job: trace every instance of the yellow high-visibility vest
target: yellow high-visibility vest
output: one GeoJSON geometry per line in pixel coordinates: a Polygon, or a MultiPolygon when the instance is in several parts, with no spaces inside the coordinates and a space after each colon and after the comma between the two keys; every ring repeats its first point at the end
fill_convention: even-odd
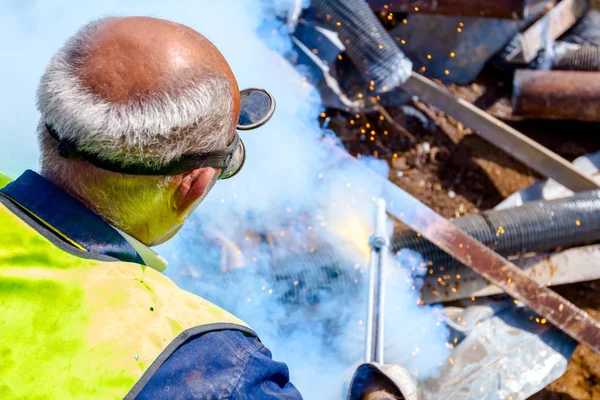
{"type": "MultiPolygon", "coordinates": [[[[246,324],[232,315],[203,299],[179,288],[169,279],[154,269],[135,263],[100,260],[65,243],[0,194],[0,399],[120,399],[134,396],[171,353],[190,336],[216,330],[236,329],[253,334],[246,324]]],[[[0,173],[0,188],[10,180],[0,173]]]]}

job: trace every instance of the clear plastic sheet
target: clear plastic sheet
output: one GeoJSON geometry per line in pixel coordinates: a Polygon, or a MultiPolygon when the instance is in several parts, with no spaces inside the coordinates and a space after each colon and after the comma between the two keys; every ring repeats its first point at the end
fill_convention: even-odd
{"type": "Polygon", "coordinates": [[[447,324],[455,331],[449,346],[454,346],[448,361],[443,367],[439,377],[425,381],[422,390],[424,400],[443,400],[447,399],[460,400],[524,400],[542,389],[565,372],[570,355],[576,346],[575,342],[543,320],[521,307],[513,306],[507,301],[491,305],[476,305],[465,308],[449,307],[445,309],[447,324]]]}

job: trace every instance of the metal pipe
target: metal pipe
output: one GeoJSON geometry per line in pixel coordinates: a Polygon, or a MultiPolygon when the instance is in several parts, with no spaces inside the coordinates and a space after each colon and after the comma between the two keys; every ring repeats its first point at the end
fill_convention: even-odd
{"type": "Polygon", "coordinates": [[[564,119],[600,122],[600,72],[558,71],[518,70],[515,74],[514,79],[512,105],[513,103],[513,115],[518,116],[545,119],[564,119]]]}
{"type": "MultiPolygon", "coordinates": [[[[459,16],[465,16],[485,18],[522,19],[528,16],[531,1],[525,0],[424,0],[369,0],[368,4],[375,11],[381,11],[411,13],[415,12],[459,16]]],[[[537,0],[543,2],[548,3],[548,0],[537,0]]]]}
{"type": "Polygon", "coordinates": [[[389,251],[389,239],[386,232],[386,204],[385,200],[380,198],[376,200],[375,231],[370,240],[371,250],[370,254],[369,271],[368,301],[366,339],[365,350],[365,362],[368,363],[374,362],[383,364],[384,337],[384,299],[385,295],[384,291],[383,276],[389,251]]]}

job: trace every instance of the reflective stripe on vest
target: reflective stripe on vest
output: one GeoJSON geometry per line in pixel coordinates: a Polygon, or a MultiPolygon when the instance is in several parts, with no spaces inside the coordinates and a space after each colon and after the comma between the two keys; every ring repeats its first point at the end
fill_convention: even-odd
{"type": "Polygon", "coordinates": [[[166,358],[191,335],[224,329],[238,329],[253,335],[252,331],[239,319],[201,298],[178,288],[171,280],[155,270],[135,263],[90,259],[90,254],[74,249],[51,234],[0,195],[0,335],[0,399],[120,399],[135,395],[166,358]]]}

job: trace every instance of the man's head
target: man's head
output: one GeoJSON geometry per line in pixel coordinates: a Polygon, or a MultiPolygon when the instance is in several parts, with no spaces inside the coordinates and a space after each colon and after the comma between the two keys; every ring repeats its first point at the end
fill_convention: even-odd
{"type": "Polygon", "coordinates": [[[62,137],[76,141],[79,150],[94,153],[108,162],[159,168],[184,155],[223,150],[234,140],[240,109],[240,96],[236,81],[225,59],[212,43],[191,28],[164,20],[142,17],[102,19],[87,25],[71,38],[52,60],[42,78],[38,91],[38,108],[42,115],[38,129],[41,151],[41,173],[76,197],[110,223],[149,245],[159,244],[173,236],[213,186],[221,171],[214,168],[199,168],[173,176],[145,176],[116,173],[95,166],[81,157],[67,158],[59,156],[59,143],[48,134],[47,124],[62,137]]]}

